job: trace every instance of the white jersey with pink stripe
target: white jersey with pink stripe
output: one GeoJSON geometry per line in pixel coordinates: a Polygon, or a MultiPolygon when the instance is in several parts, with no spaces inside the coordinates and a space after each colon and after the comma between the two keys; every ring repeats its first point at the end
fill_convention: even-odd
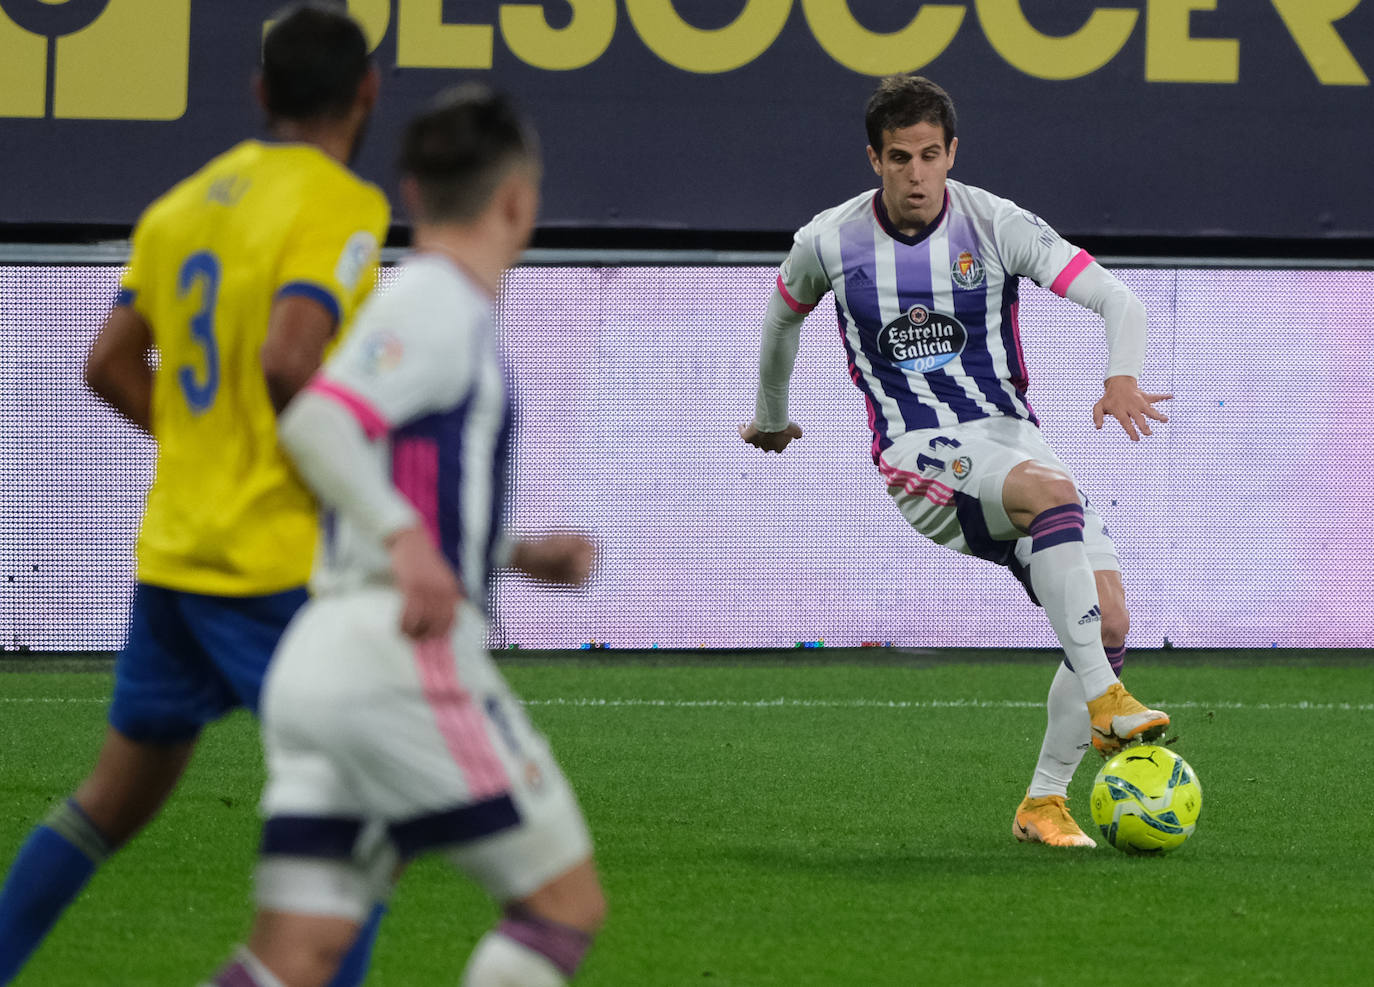
{"type": "MultiPolygon", "coordinates": [[[[497,347],[491,297],[448,259],[436,254],[418,254],[405,261],[395,283],[366,302],[351,330],[309,388],[349,409],[371,441],[368,467],[387,477],[422,520],[460,578],[467,598],[482,607],[503,519],[512,422],[506,375],[497,347]]],[[[390,581],[389,558],[380,538],[341,513],[325,511],[312,586],[316,593],[330,593],[390,581]]]]}
{"type": "Polygon", "coordinates": [[[797,232],[792,250],[780,270],[776,284],[781,297],[795,312],[806,313],[833,289],[852,379],[864,395],[873,432],[875,457],[903,433],[999,416],[1037,421],[1026,395],[1029,377],[1020,343],[1018,319],[1018,278],[1024,275],[1062,295],[1093,258],[1065,240],[1039,217],[1007,200],[951,179],[939,217],[912,236],[894,228],[883,207],[881,190],[866,192],[819,215],[797,232]]]}

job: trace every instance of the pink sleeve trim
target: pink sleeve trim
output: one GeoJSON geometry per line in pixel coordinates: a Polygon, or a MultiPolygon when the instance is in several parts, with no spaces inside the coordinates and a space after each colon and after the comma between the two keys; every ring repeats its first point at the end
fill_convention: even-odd
{"type": "Polygon", "coordinates": [[[1061,297],[1065,296],[1071,284],[1084,269],[1094,262],[1095,258],[1085,250],[1080,249],[1054,280],[1049,289],[1061,297]]]}
{"type": "Polygon", "coordinates": [[[360,396],[336,383],[317,376],[307,386],[307,391],[335,400],[349,410],[359,422],[368,440],[374,440],[383,436],[390,431],[390,426],[371,404],[360,396]]]}
{"type": "Polygon", "coordinates": [[[782,279],[781,273],[777,278],[777,288],[783,300],[791,309],[800,314],[807,314],[815,308],[815,303],[809,304],[805,304],[798,301],[789,293],[782,279]]]}

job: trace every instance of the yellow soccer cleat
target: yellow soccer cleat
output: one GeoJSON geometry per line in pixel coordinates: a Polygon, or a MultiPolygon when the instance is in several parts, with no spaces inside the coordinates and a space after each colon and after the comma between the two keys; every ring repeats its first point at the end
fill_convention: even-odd
{"type": "Polygon", "coordinates": [[[1105,757],[1118,751],[1127,743],[1154,740],[1162,735],[1171,722],[1167,713],[1147,708],[1126,691],[1121,682],[1116,682],[1101,696],[1087,702],[1091,725],[1092,742],[1095,749],[1105,757]]]}
{"type": "Polygon", "coordinates": [[[1083,832],[1068,811],[1065,797],[1056,795],[1032,798],[1028,794],[1017,808],[1013,824],[1013,834],[1020,842],[1038,842],[1057,847],[1096,847],[1095,841],[1083,832]]]}

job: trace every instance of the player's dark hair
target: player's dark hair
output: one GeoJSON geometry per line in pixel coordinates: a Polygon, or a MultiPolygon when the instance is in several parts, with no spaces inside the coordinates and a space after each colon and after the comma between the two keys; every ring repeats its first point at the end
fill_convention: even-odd
{"type": "Polygon", "coordinates": [[[947,150],[956,135],[956,116],[953,102],[945,90],[930,80],[918,75],[895,75],[883,78],[867,103],[865,121],[869,144],[878,152],[882,151],[884,133],[924,122],[942,127],[947,150]]]}
{"type": "Polygon", "coordinates": [[[272,119],[307,120],[345,117],[370,66],[367,40],[361,28],[341,4],[310,0],[283,9],[262,41],[262,73],[266,108],[272,119]]]}
{"type": "Polygon", "coordinates": [[[539,156],[537,138],[532,128],[506,96],[479,83],[468,83],[441,93],[428,107],[409,122],[402,141],[397,170],[416,181],[423,216],[417,218],[432,221],[467,221],[480,214],[512,167],[518,164],[536,164],[539,156]]]}

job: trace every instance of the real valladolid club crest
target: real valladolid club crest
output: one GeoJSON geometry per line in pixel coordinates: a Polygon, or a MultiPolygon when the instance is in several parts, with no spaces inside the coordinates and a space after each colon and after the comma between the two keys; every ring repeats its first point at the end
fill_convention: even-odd
{"type": "Polygon", "coordinates": [[[971,289],[977,287],[983,283],[985,276],[985,269],[983,263],[969,251],[964,251],[959,254],[951,268],[951,272],[954,283],[959,287],[965,289],[971,289]]]}

